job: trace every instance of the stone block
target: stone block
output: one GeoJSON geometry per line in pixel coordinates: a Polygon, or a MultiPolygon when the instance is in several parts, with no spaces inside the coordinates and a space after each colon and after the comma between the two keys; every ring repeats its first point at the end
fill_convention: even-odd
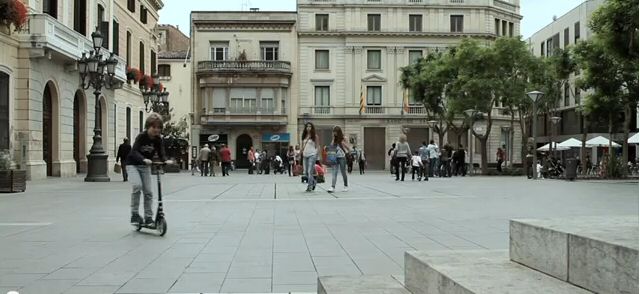
{"type": "Polygon", "coordinates": [[[472,251],[444,251],[422,252],[414,251],[405,253],[405,287],[414,294],[537,294],[541,293],[550,294],[586,294],[590,292],[508,260],[508,251],[504,250],[491,251],[485,250],[474,250],[472,251]]]}
{"type": "Polygon", "coordinates": [[[510,224],[510,258],[514,261],[597,293],[638,293],[638,216],[606,216],[598,217],[562,218],[538,220],[512,220],[510,224]]]}
{"type": "Polygon", "coordinates": [[[318,277],[318,294],[400,294],[411,294],[399,281],[390,276],[334,276],[318,277]]]}

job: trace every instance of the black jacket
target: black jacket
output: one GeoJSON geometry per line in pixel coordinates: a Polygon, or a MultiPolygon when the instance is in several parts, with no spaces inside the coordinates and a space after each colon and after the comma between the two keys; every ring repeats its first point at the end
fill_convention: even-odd
{"type": "Polygon", "coordinates": [[[126,164],[129,165],[144,165],[144,159],[148,159],[152,160],[156,154],[162,162],[166,160],[163,141],[162,137],[150,138],[146,131],[137,136],[131,151],[127,157],[126,164]]]}
{"type": "Polygon", "coordinates": [[[119,146],[116,159],[116,162],[119,162],[121,159],[124,164],[128,156],[131,151],[132,147],[129,143],[124,143],[119,146]]]}

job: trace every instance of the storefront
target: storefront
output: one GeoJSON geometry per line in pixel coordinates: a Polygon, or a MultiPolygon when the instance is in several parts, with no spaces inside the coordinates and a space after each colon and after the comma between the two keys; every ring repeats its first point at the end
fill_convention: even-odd
{"type": "Polygon", "coordinates": [[[286,156],[290,140],[290,133],[264,133],[262,136],[262,146],[265,151],[267,151],[268,156],[272,156],[278,154],[282,157],[286,156]]]}

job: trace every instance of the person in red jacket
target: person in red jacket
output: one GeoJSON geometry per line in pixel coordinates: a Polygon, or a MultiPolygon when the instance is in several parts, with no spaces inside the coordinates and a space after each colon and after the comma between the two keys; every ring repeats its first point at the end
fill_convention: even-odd
{"type": "Polygon", "coordinates": [[[222,162],[222,169],[223,177],[229,175],[229,172],[228,172],[231,167],[231,153],[228,147],[224,144],[223,143],[220,153],[221,158],[222,162]]]}

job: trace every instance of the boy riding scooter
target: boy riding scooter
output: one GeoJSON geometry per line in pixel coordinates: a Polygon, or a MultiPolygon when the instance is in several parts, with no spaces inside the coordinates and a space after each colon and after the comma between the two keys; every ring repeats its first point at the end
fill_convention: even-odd
{"type": "Polygon", "coordinates": [[[152,207],[153,197],[151,171],[152,160],[156,155],[162,162],[166,162],[163,141],[161,137],[161,133],[163,126],[163,122],[161,116],[156,113],[151,113],[146,120],[145,125],[145,130],[136,137],[133,147],[126,160],[126,167],[129,174],[129,180],[132,184],[131,213],[131,225],[143,224],[149,226],[154,224],[152,207]],[[144,196],[144,220],[140,217],[139,212],[140,197],[141,191],[144,196]]]}

